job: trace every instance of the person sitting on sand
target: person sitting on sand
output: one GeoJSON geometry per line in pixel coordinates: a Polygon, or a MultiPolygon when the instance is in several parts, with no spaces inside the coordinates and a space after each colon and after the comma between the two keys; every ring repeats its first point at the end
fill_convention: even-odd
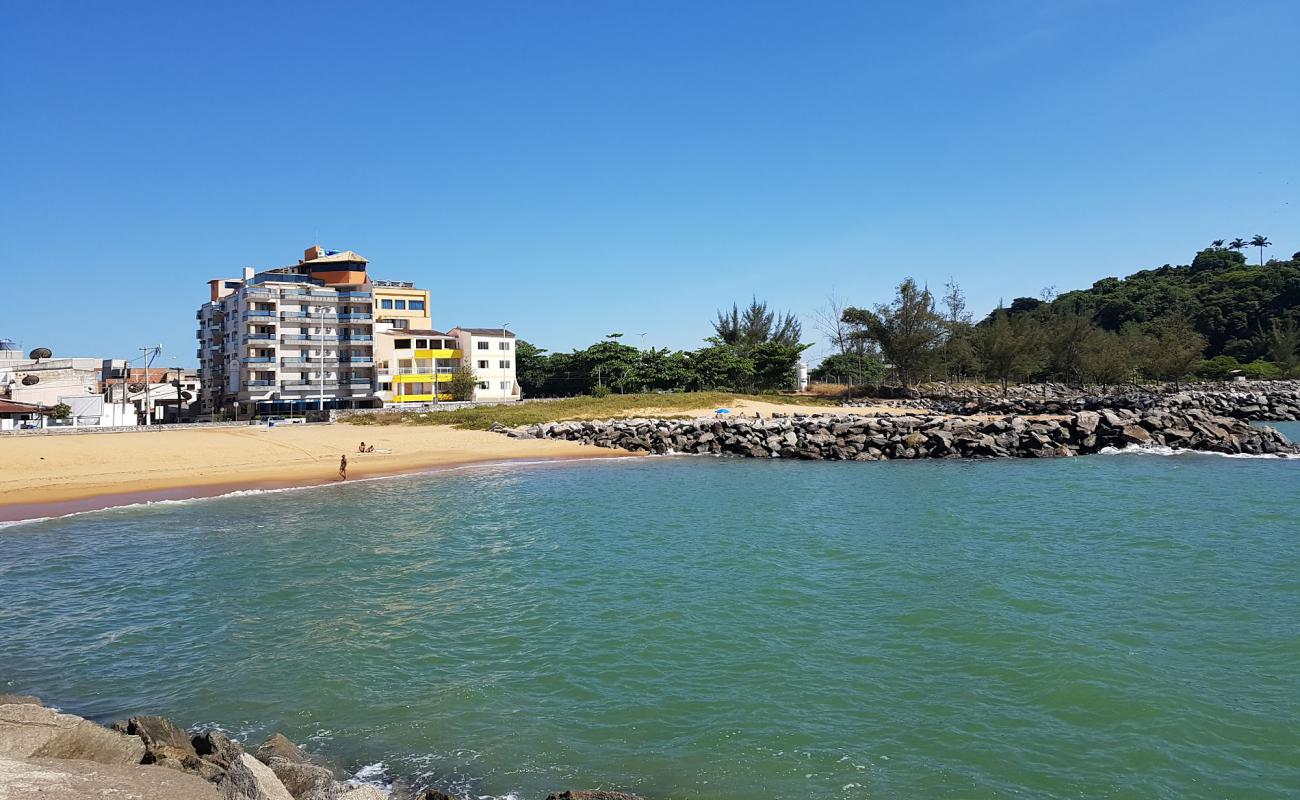
{"type": "Polygon", "coordinates": [[[365,452],[367,453],[371,453],[375,452],[375,448],[374,445],[371,445],[366,448],[365,452]]]}
{"type": "Polygon", "coordinates": [[[347,470],[348,462],[345,454],[341,456],[339,468],[339,479],[345,481],[347,478],[347,470]]]}
{"type": "Polygon", "coordinates": [[[367,453],[367,445],[363,440],[359,445],[357,452],[360,453],[367,453]]]}

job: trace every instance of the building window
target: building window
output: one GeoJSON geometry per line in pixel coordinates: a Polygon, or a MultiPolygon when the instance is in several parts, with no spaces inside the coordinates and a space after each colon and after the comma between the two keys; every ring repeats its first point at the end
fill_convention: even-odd
{"type": "Polygon", "coordinates": [[[421,300],[410,300],[408,306],[408,310],[421,311],[425,310],[425,301],[421,300]]]}
{"type": "Polygon", "coordinates": [[[429,340],[425,339],[416,339],[415,342],[415,347],[418,349],[429,349],[429,340]]]}
{"type": "Polygon", "coordinates": [[[508,360],[499,360],[499,369],[509,369],[511,362],[508,360]]]}
{"type": "Polygon", "coordinates": [[[396,339],[394,343],[395,349],[411,349],[411,339],[396,339]]]}
{"type": "Polygon", "coordinates": [[[486,350],[490,349],[490,343],[486,341],[479,341],[476,346],[478,350],[486,350]]]}
{"type": "Polygon", "coordinates": [[[394,308],[400,310],[404,310],[407,308],[406,301],[400,299],[394,301],[394,308]]]}
{"type": "Polygon", "coordinates": [[[391,382],[380,382],[379,387],[381,391],[392,391],[392,386],[391,382]]]}
{"type": "Polygon", "coordinates": [[[487,390],[490,388],[490,384],[485,381],[481,381],[483,382],[479,382],[478,386],[480,389],[487,390]]]}
{"type": "Polygon", "coordinates": [[[510,341],[500,341],[499,344],[499,350],[506,351],[510,350],[510,341]]]}
{"type": "Polygon", "coordinates": [[[380,304],[381,309],[393,309],[393,301],[390,299],[381,299],[380,304]]]}
{"type": "Polygon", "coordinates": [[[479,360],[477,363],[479,369],[487,369],[489,361],[485,360],[479,360]]]}
{"type": "Polygon", "coordinates": [[[506,390],[510,388],[510,385],[508,381],[503,381],[500,383],[500,387],[502,390],[506,390]]]}

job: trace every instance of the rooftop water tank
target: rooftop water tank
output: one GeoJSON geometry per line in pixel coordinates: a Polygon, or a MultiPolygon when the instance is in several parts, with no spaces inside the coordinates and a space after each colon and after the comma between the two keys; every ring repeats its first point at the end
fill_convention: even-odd
{"type": "Polygon", "coordinates": [[[20,351],[21,349],[17,343],[10,339],[0,339],[0,351],[20,351]]]}

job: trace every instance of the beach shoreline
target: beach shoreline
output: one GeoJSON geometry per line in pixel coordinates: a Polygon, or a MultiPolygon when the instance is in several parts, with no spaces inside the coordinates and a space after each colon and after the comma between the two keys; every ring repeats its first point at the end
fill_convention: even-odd
{"type": "Polygon", "coordinates": [[[4,467],[0,474],[0,522],[18,522],[149,502],[197,499],[247,491],[300,488],[346,483],[337,477],[340,456],[348,457],[348,483],[378,478],[428,473],[469,466],[628,457],[634,454],[559,442],[518,442],[481,431],[464,431],[441,426],[372,428],[337,425],[176,429],[163,438],[143,431],[96,435],[14,437],[0,442],[4,467]],[[374,453],[356,452],[362,439],[376,448],[374,453]]]}

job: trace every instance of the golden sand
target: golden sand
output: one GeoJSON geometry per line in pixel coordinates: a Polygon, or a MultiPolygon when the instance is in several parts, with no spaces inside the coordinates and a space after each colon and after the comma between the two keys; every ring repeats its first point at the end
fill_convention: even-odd
{"type": "Polygon", "coordinates": [[[201,428],[166,428],[116,433],[31,435],[0,438],[0,520],[20,519],[149,499],[204,496],[242,488],[271,488],[311,485],[338,480],[339,457],[347,454],[349,479],[425,471],[450,466],[503,461],[627,456],[624,451],[604,450],[563,441],[516,440],[492,433],[437,426],[360,427],[343,424],[201,428]],[[361,440],[375,447],[374,453],[357,453],[361,440]]]}

